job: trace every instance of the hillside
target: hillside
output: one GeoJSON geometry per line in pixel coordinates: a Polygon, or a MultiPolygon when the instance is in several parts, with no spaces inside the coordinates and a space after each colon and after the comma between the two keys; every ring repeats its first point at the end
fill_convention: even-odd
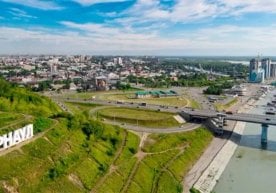
{"type": "Polygon", "coordinates": [[[56,105],[49,99],[45,97],[32,92],[24,88],[21,88],[16,85],[11,84],[2,79],[0,79],[0,111],[9,112],[14,112],[31,115],[36,116],[42,116],[47,117],[56,113],[60,111],[60,110],[57,105],[56,105]]]}
{"type": "Polygon", "coordinates": [[[155,134],[147,135],[139,133],[133,133],[117,126],[108,125],[91,118],[87,112],[96,106],[91,105],[76,107],[77,111],[73,115],[63,112],[49,99],[31,92],[23,88],[19,88],[0,79],[0,104],[1,110],[0,119],[5,120],[0,129],[6,132],[23,124],[27,121],[34,123],[35,135],[32,139],[24,144],[20,144],[6,151],[0,151],[0,193],[64,192],[69,193],[85,192],[110,193],[122,192],[127,193],[141,192],[168,193],[182,193],[182,179],[191,166],[199,157],[212,138],[211,132],[203,128],[199,128],[193,131],[171,134],[155,134]]]}

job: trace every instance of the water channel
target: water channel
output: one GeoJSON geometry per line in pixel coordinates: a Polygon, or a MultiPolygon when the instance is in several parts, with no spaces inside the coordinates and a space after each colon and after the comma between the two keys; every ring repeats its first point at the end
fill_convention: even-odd
{"type": "MultiPolygon", "coordinates": [[[[248,123],[245,128],[244,132],[239,145],[230,161],[218,182],[214,189],[214,193],[276,193],[276,126],[269,126],[268,131],[268,142],[266,150],[262,149],[260,143],[261,125],[248,123]]],[[[265,110],[264,104],[265,105],[270,102],[276,92],[270,93],[263,99],[258,102],[256,108],[249,112],[250,113],[263,114],[265,110]]]]}

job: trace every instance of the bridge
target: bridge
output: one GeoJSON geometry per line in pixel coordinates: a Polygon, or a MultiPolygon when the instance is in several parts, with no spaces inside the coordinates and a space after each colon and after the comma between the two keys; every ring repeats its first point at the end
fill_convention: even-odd
{"type": "Polygon", "coordinates": [[[218,128],[219,126],[221,133],[223,130],[223,126],[226,120],[238,121],[252,123],[261,124],[262,129],[261,138],[261,143],[266,145],[267,141],[267,132],[269,125],[276,125],[276,116],[270,115],[261,115],[242,113],[233,113],[229,114],[220,112],[203,110],[197,110],[184,108],[180,113],[182,116],[189,120],[196,119],[216,119],[218,123],[218,128]]]}

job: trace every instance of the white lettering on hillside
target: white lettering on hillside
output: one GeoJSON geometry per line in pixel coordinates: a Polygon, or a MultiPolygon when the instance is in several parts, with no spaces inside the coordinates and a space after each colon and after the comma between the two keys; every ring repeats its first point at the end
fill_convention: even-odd
{"type": "Polygon", "coordinates": [[[8,148],[19,143],[20,143],[33,137],[33,124],[30,124],[26,126],[17,130],[7,133],[9,134],[5,134],[1,136],[0,137],[0,151],[8,148]]]}

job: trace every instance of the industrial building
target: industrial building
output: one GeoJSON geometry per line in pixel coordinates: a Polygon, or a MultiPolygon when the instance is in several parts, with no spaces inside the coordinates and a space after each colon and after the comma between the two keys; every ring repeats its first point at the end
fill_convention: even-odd
{"type": "Polygon", "coordinates": [[[169,97],[178,96],[177,92],[173,91],[174,90],[166,91],[152,90],[154,91],[139,91],[135,93],[136,98],[158,98],[169,97]]]}

